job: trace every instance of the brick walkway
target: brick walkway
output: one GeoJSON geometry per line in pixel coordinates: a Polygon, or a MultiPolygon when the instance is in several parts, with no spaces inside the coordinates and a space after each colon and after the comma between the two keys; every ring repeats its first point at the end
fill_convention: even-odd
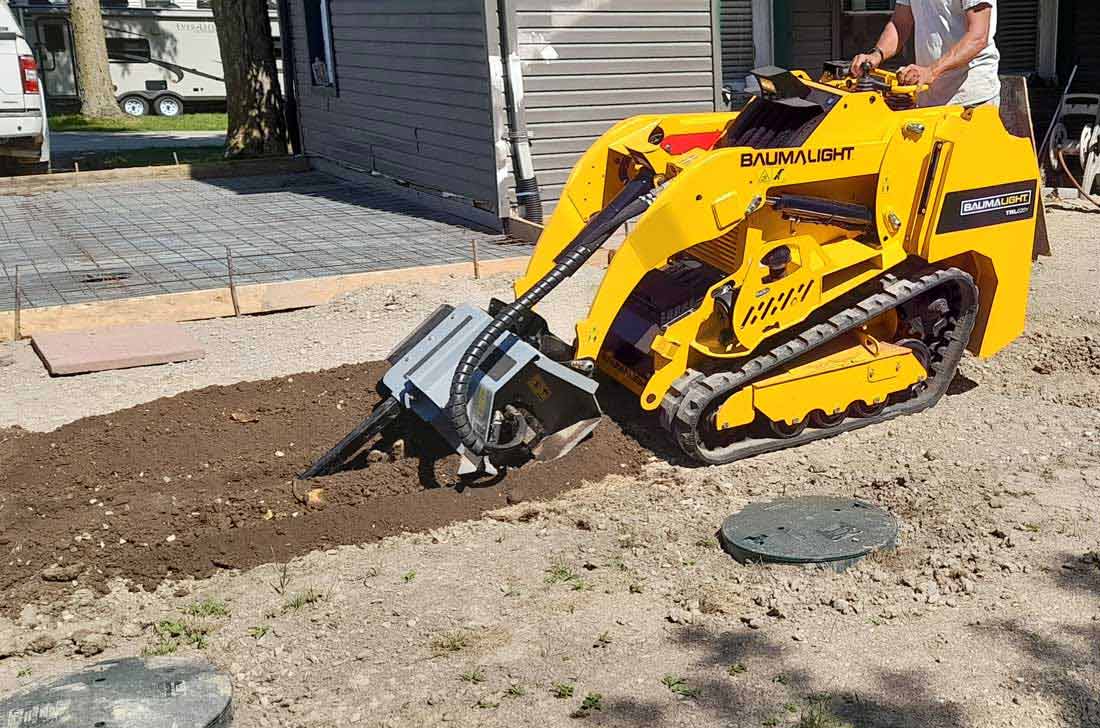
{"type": "Polygon", "coordinates": [[[490,232],[472,229],[460,219],[424,208],[390,192],[383,183],[363,186],[314,172],[301,174],[212,180],[151,181],[122,185],[100,185],[19,197],[0,197],[0,275],[0,311],[14,308],[13,276],[19,265],[23,308],[224,287],[227,283],[226,247],[232,250],[237,282],[241,285],[466,261],[471,259],[471,240],[478,239],[480,256],[486,259],[525,255],[529,248],[490,232]]]}

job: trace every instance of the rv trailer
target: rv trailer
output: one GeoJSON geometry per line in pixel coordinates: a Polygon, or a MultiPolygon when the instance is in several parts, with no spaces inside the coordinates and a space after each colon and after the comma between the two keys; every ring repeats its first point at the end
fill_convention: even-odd
{"type": "MultiPolygon", "coordinates": [[[[154,113],[165,116],[179,115],[189,106],[225,101],[225,87],[218,41],[209,0],[102,0],[101,4],[111,73],[120,107],[128,114],[138,116],[154,113]]],[[[53,109],[79,100],[68,0],[9,0],[10,7],[22,23],[37,59],[47,101],[53,109]]],[[[269,2],[277,63],[281,66],[278,18],[274,2],[269,2]]]]}

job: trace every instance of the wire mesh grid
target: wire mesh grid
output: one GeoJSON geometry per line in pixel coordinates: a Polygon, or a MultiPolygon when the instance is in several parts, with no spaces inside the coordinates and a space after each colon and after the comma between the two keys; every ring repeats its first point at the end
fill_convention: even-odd
{"type": "Polygon", "coordinates": [[[475,242],[482,261],[527,254],[530,244],[486,230],[473,228],[463,220],[396,195],[377,184],[358,185],[317,173],[207,181],[176,180],[82,188],[26,197],[0,198],[0,272],[8,282],[0,287],[0,311],[13,309],[15,267],[19,268],[21,306],[26,308],[218,288],[229,284],[228,254],[232,253],[235,284],[242,285],[471,261],[475,242]]]}

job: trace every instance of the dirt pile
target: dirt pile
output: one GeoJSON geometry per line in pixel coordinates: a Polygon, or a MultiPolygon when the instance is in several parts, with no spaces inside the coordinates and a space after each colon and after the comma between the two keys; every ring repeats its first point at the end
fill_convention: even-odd
{"type": "Polygon", "coordinates": [[[123,577],[148,588],[169,577],[205,576],[219,569],[244,568],[342,544],[367,542],[404,531],[423,530],[481,515],[484,511],[529,499],[546,498],[611,473],[636,473],[647,454],[613,422],[606,422],[568,458],[550,465],[530,464],[487,482],[458,483],[455,458],[425,428],[409,429],[402,459],[363,454],[345,472],[304,484],[294,477],[356,424],[379,399],[374,388],[386,365],[371,363],[277,379],[201,389],[107,415],[82,419],[46,434],[14,429],[0,431],[0,544],[12,554],[0,567],[0,588],[9,596],[6,607],[17,612],[22,603],[79,584],[102,588],[110,578],[123,577]]]}
{"type": "Polygon", "coordinates": [[[1100,375],[1100,340],[1090,335],[1075,337],[1066,337],[1038,332],[1030,334],[1029,338],[1034,345],[1034,372],[1041,374],[1049,374],[1060,372],[1079,374],[1100,375]]]}

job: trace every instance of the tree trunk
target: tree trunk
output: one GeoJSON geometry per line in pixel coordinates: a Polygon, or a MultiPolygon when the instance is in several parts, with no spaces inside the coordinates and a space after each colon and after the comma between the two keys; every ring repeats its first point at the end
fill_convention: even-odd
{"type": "Polygon", "coordinates": [[[123,114],[116,100],[114,85],[110,74],[102,15],[99,0],[70,0],[70,20],[73,33],[74,53],[77,75],[77,83],[82,104],[82,114],[91,117],[119,117],[123,114]]]}
{"type": "Polygon", "coordinates": [[[226,144],[226,157],[249,157],[287,154],[287,140],[282,98],[276,67],[268,6],[266,0],[213,0],[212,5],[223,65],[227,98],[228,126],[226,144]]]}

